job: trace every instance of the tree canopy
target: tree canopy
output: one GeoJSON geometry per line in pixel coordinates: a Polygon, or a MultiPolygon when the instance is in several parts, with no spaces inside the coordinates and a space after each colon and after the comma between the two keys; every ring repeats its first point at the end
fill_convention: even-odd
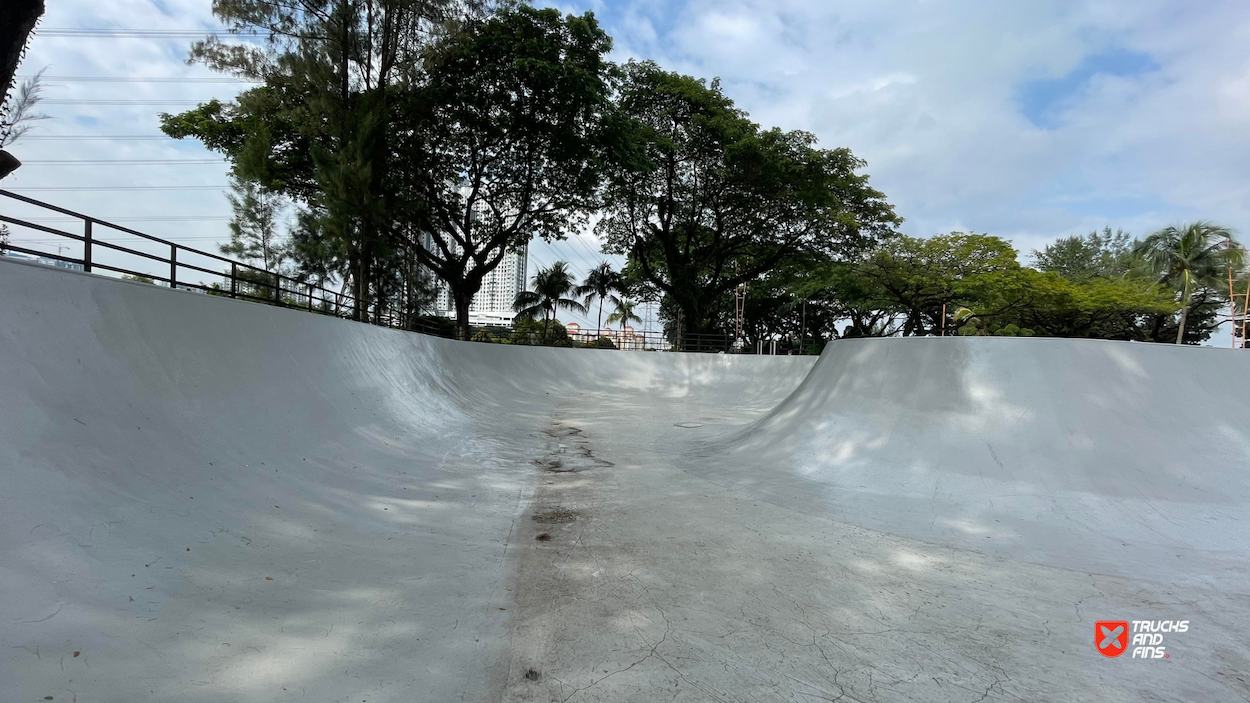
{"type": "Polygon", "coordinates": [[[487,273],[497,267],[505,254],[536,238],[559,239],[593,207],[598,181],[613,66],[604,58],[612,43],[591,14],[562,16],[557,10],[518,5],[483,14],[453,1],[373,0],[318,0],[285,7],[260,0],[222,0],[213,6],[218,18],[232,28],[259,28],[270,35],[265,47],[232,46],[210,38],[193,46],[192,59],[217,70],[264,81],[229,104],[213,100],[183,114],[162,116],[162,129],[173,138],[193,137],[229,158],[236,176],[288,197],[302,206],[292,238],[295,258],[307,270],[348,280],[363,310],[406,301],[423,280],[418,269],[443,281],[455,306],[460,337],[468,338],[468,307],[487,273]]]}
{"type": "Polygon", "coordinates": [[[534,275],[531,284],[531,289],[519,292],[515,298],[514,307],[518,318],[533,320],[541,313],[543,321],[541,343],[546,344],[549,323],[556,318],[558,311],[562,309],[585,313],[587,310],[584,304],[571,297],[576,294],[576,285],[565,261],[557,261],[549,267],[541,269],[534,275]]]}
{"type": "Polygon", "coordinates": [[[599,231],[609,252],[628,255],[628,273],[636,283],[655,289],[679,314],[683,331],[709,331],[717,326],[729,291],[770,271],[792,257],[851,257],[889,236],[900,221],[881,193],[867,186],[867,177],[856,172],[865,164],[845,149],[818,150],[810,133],[760,129],[722,91],[719,84],[665,71],[649,61],[626,64],[618,101],[619,136],[609,166],[599,231]]]}
{"type": "Polygon", "coordinates": [[[1235,242],[1231,230],[1206,221],[1199,221],[1183,226],[1169,226],[1152,233],[1136,247],[1136,252],[1149,272],[1155,275],[1161,283],[1171,284],[1179,290],[1181,309],[1176,340],[1177,345],[1183,342],[1193,296],[1196,290],[1220,291],[1225,273],[1235,268],[1239,271],[1244,261],[1244,251],[1235,242]]]}
{"type": "MultiPolygon", "coordinates": [[[[1185,299],[1181,264],[1163,255],[1174,267],[1167,276],[1158,265],[1149,267],[1150,256],[1143,251],[1151,245],[1133,240],[1127,233],[1106,231],[1062,239],[1034,254],[1038,269],[1019,265],[1016,252],[1007,241],[988,235],[955,232],[928,238],[895,237],[857,261],[828,263],[806,271],[777,271],[754,285],[751,291],[761,301],[773,301],[767,314],[774,316],[772,331],[799,326],[793,303],[803,299],[812,333],[826,339],[839,336],[933,335],[937,334],[1049,336],[1197,343],[1207,339],[1220,321],[1220,310],[1229,303],[1226,290],[1222,294],[1212,276],[1238,270],[1238,247],[1228,248],[1228,238],[1203,250],[1223,258],[1209,263],[1204,282],[1185,299]],[[1199,323],[1185,325],[1185,318],[1199,323]]],[[[747,304],[748,318],[761,314],[760,305],[747,304]]]]}
{"type": "Polygon", "coordinates": [[[405,167],[400,175],[414,196],[408,213],[429,236],[430,246],[414,246],[422,263],[447,284],[465,339],[468,331],[467,310],[485,275],[497,267],[505,254],[537,237],[547,240],[561,239],[594,208],[603,138],[603,116],[610,106],[609,79],[613,69],[605,57],[612,43],[591,14],[564,17],[554,9],[540,10],[522,5],[513,11],[467,20],[426,53],[422,75],[400,103],[406,129],[399,145],[405,167]]]}

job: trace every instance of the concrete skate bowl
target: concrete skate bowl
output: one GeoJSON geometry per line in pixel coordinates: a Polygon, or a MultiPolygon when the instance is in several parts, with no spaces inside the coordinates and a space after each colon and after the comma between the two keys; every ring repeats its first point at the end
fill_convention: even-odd
{"type": "Polygon", "coordinates": [[[1084,340],[944,337],[940,338],[843,340],[831,346],[795,392],[751,426],[704,445],[692,463],[700,476],[750,491],[777,503],[870,528],[1066,568],[1188,584],[1210,584],[1245,592],[1250,536],[1250,355],[1235,350],[1084,340]]]}
{"type": "Polygon", "coordinates": [[[0,701],[562,701],[965,701],[1242,700],[1250,696],[1245,542],[1245,363],[1231,351],[1055,340],[915,339],[838,341],[819,359],[523,348],[449,341],[283,309],[0,260],[0,701]],[[1094,620],[1190,619],[1190,636],[1169,639],[1170,662],[1106,661],[1093,647],[1094,620]]]}

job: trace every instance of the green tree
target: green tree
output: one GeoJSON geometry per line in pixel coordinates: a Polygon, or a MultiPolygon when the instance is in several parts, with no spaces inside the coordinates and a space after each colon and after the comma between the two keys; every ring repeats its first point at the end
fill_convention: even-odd
{"type": "Polygon", "coordinates": [[[791,256],[814,251],[843,256],[859,252],[892,233],[899,220],[881,193],[867,186],[867,177],[855,172],[865,164],[845,149],[821,150],[810,133],[760,129],[720,90],[720,85],[668,72],[649,62],[630,62],[625,68],[618,104],[620,125],[606,186],[604,216],[597,225],[609,252],[628,255],[627,276],[647,282],[668,300],[686,332],[708,331],[720,321],[727,294],[739,284],[756,279],[791,256]]]}
{"type": "Polygon", "coordinates": [[[1204,221],[1198,221],[1187,225],[1166,227],[1151,234],[1142,241],[1136,250],[1147,270],[1156,276],[1160,282],[1175,286],[1179,290],[1181,307],[1176,342],[1180,345],[1184,340],[1186,326],[1195,291],[1200,289],[1219,291],[1224,284],[1223,278],[1231,268],[1240,269],[1244,259],[1243,249],[1236,243],[1230,229],[1204,221]]]}
{"type": "Polygon", "coordinates": [[[519,345],[542,345],[572,347],[572,342],[565,326],[553,318],[547,323],[532,319],[520,319],[515,323],[511,333],[511,343],[519,345]]]}
{"type": "Polygon", "coordinates": [[[623,282],[619,273],[613,270],[609,262],[604,261],[589,271],[582,285],[576,288],[575,294],[583,297],[583,303],[588,306],[592,303],[598,301],[598,313],[596,330],[602,329],[603,321],[602,311],[604,302],[611,302],[619,307],[621,299],[617,294],[625,292],[623,282]]]}
{"type": "Polygon", "coordinates": [[[518,293],[514,302],[514,309],[521,319],[535,319],[541,312],[543,325],[540,344],[547,344],[549,323],[560,309],[571,310],[585,314],[587,310],[585,305],[569,296],[574,295],[576,288],[573,278],[567,267],[567,262],[557,261],[549,267],[540,269],[532,278],[532,289],[518,293]]]}
{"type": "Polygon", "coordinates": [[[1061,247],[1047,247],[1051,254],[1069,249],[1063,257],[1051,257],[1048,268],[1061,259],[1076,278],[1072,280],[1052,271],[1040,271],[1020,266],[1010,243],[991,235],[954,233],[926,238],[896,237],[857,263],[830,262],[814,268],[812,275],[798,276],[775,292],[779,316],[784,310],[782,292],[788,290],[809,301],[809,310],[814,310],[814,329],[820,331],[829,319],[849,321],[842,333],[846,336],[949,334],[1080,337],[1151,340],[1153,321],[1171,316],[1175,310],[1170,291],[1153,281],[1123,273],[1123,245],[1117,257],[1103,259],[1104,267],[1098,268],[1101,247],[1083,238],[1071,238],[1061,247]]]}
{"type": "Polygon", "coordinates": [[[1115,278],[1128,274],[1136,263],[1133,251],[1137,244],[1126,231],[1117,230],[1113,233],[1110,227],[1105,227],[1102,232],[1092,231],[1088,235],[1062,238],[1040,250],[1033,250],[1032,255],[1039,271],[1056,273],[1069,280],[1077,281],[1093,278],[1115,278]]]}
{"type": "MultiPolygon", "coordinates": [[[[836,281],[853,284],[862,304],[903,316],[901,332],[904,336],[940,333],[946,323],[942,316],[944,305],[950,314],[962,301],[984,297],[985,293],[1000,287],[1009,280],[1005,275],[1020,270],[1014,249],[1004,240],[984,234],[953,232],[924,239],[903,236],[889,241],[836,281]]],[[[1001,298],[1004,305],[1013,304],[1008,298],[1001,298]]]]}
{"type": "MultiPolygon", "coordinates": [[[[162,130],[174,138],[194,137],[229,159],[236,176],[288,196],[305,207],[294,243],[301,249],[299,262],[341,276],[358,302],[357,315],[364,315],[379,297],[381,284],[402,258],[396,254],[400,230],[414,226],[396,205],[395,152],[395,92],[411,80],[431,37],[461,4],[453,0],[305,0],[287,4],[261,0],[215,0],[213,14],[230,30],[259,31],[267,37],[263,44],[226,44],[212,38],[193,45],[190,60],[224,73],[262,82],[227,104],[214,100],[179,115],[162,114],[162,130]]],[[[374,306],[374,315],[381,315],[381,304],[374,306]]]]}
{"type": "Polygon", "coordinates": [[[425,54],[415,89],[406,93],[401,105],[405,121],[400,182],[417,197],[408,202],[411,216],[429,236],[424,246],[414,246],[423,264],[447,284],[463,339],[468,337],[468,307],[487,274],[497,267],[505,254],[538,237],[551,242],[582,223],[595,202],[612,66],[605,58],[612,42],[591,14],[562,16],[558,11],[521,5],[485,18],[470,18],[425,54]]]}
{"type": "Polygon", "coordinates": [[[8,147],[16,142],[33,127],[33,122],[50,119],[48,115],[36,112],[36,107],[42,99],[42,79],[46,66],[30,78],[22,82],[13,96],[0,104],[0,148],[8,147]]]}
{"type": "Polygon", "coordinates": [[[1176,306],[1168,288],[1139,277],[1102,278],[1096,277],[1073,281],[1052,272],[1021,268],[996,274],[988,285],[977,287],[975,295],[960,301],[962,309],[954,318],[954,327],[962,334],[988,334],[1004,336],[1046,336],[1146,340],[1143,320],[1174,313],[1176,306]]]}
{"type": "Polygon", "coordinates": [[[623,332],[626,326],[631,322],[642,322],[641,318],[635,314],[636,302],[625,299],[617,299],[615,302],[615,311],[608,316],[607,321],[608,324],[619,323],[623,332]]]}
{"type": "Polygon", "coordinates": [[[230,242],[219,246],[219,250],[226,255],[239,257],[246,262],[257,261],[267,271],[278,271],[288,254],[278,219],[281,214],[285,204],[282,196],[266,190],[255,182],[241,180],[236,177],[231,179],[233,192],[226,195],[234,214],[229,225],[230,242]]]}

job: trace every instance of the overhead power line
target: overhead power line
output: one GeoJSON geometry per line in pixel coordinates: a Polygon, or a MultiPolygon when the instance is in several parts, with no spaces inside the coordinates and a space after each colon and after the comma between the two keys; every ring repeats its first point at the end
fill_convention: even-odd
{"type": "Polygon", "coordinates": [[[121,159],[117,160],[101,159],[99,160],[30,160],[23,163],[31,165],[114,165],[122,164],[137,165],[184,164],[226,164],[222,159],[121,159]]]}
{"type": "Polygon", "coordinates": [[[41,99],[39,104],[58,105],[109,105],[113,106],[134,105],[196,105],[205,101],[197,100],[153,100],[107,99],[103,100],[85,99],[41,99]]]}
{"type": "MultiPolygon", "coordinates": [[[[189,242],[220,241],[228,240],[229,235],[218,235],[216,236],[190,237],[163,237],[164,241],[178,242],[182,243],[189,242]]],[[[39,245],[62,244],[66,241],[63,237],[55,239],[23,239],[13,243],[21,245],[39,245]]],[[[137,237],[117,237],[106,240],[110,243],[145,242],[149,240],[137,237]]]]}
{"type": "Polygon", "coordinates": [[[173,139],[166,135],[32,135],[28,134],[22,136],[22,141],[71,141],[94,140],[124,141],[167,140],[173,139]]]}
{"type": "MultiPolygon", "coordinates": [[[[139,77],[117,76],[71,76],[43,75],[40,80],[48,82],[101,83],[210,83],[233,84],[250,84],[259,83],[259,81],[229,77],[139,77]]],[[[18,80],[30,80],[35,76],[18,76],[18,80]]]]}
{"type": "MultiPolygon", "coordinates": [[[[195,221],[226,221],[232,219],[228,216],[216,215],[205,215],[201,216],[143,216],[108,218],[97,218],[101,221],[106,222],[172,222],[195,221]]],[[[70,217],[43,217],[24,220],[30,222],[43,223],[82,222],[82,218],[70,217]]],[[[51,241],[65,241],[63,240],[49,240],[51,241]]]]}
{"type": "Polygon", "coordinates": [[[231,187],[227,185],[146,185],[142,186],[43,186],[23,187],[19,186],[11,187],[6,186],[7,190],[27,192],[49,192],[53,191],[64,192],[124,191],[161,190],[175,191],[186,190],[224,190],[231,187]]]}
{"type": "Polygon", "coordinates": [[[243,30],[234,32],[223,29],[138,29],[116,28],[45,28],[36,30],[36,36],[55,37],[91,37],[114,38],[200,38],[208,36],[237,37],[259,37],[268,36],[268,32],[256,30],[243,30]]]}

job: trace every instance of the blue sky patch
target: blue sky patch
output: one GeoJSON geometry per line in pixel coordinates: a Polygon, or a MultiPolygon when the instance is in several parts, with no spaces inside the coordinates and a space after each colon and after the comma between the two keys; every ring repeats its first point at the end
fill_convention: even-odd
{"type": "Polygon", "coordinates": [[[1066,75],[1060,77],[1026,81],[1018,87],[1018,99],[1022,113],[1035,125],[1044,129],[1054,129],[1061,124],[1060,114],[1063,103],[1082,92],[1094,76],[1103,75],[1129,77],[1147,73],[1160,69],[1159,65],[1149,55],[1123,50],[1112,50],[1088,56],[1080,65],[1066,75]]]}

